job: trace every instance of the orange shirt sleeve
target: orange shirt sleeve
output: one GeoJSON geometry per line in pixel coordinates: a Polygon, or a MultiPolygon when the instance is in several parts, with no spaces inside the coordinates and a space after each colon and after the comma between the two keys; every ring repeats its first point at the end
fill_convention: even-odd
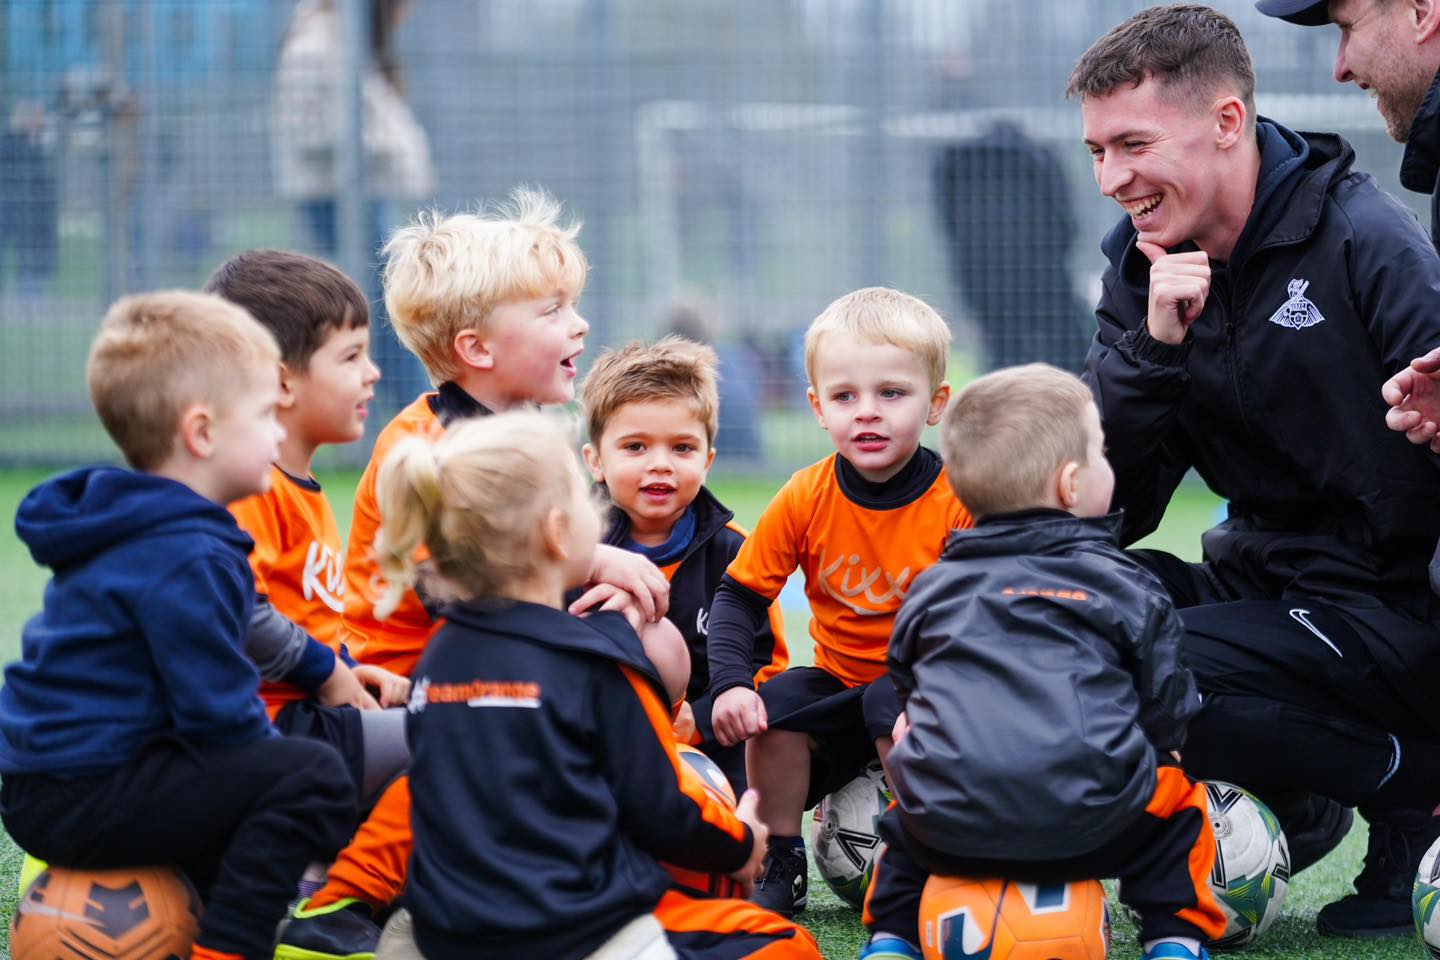
{"type": "Polygon", "coordinates": [[[805,525],[804,502],[805,475],[809,471],[803,471],[794,476],[784,485],[764,511],[727,570],[727,575],[734,581],[761,596],[774,600],[800,564],[805,525]]]}

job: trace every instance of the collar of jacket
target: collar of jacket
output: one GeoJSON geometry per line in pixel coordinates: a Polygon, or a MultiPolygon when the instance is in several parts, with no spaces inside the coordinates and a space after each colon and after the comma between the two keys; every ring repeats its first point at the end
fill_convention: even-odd
{"type": "MultiPolygon", "coordinates": [[[[720,502],[703,484],[690,506],[696,520],[695,533],[683,554],[674,563],[682,563],[708,542],[733,519],[734,514],[720,502]]],[[[631,524],[628,515],[620,508],[612,503],[610,508],[608,529],[603,542],[612,546],[622,547],[629,534],[631,524]]]]}
{"type": "Polygon", "coordinates": [[[1437,185],[1437,178],[1440,174],[1440,70],[1435,76],[1412,124],[1405,147],[1400,170],[1400,182],[1408,190],[1431,195],[1437,185]]]}
{"type": "Polygon", "coordinates": [[[1096,541],[1117,545],[1124,512],[1118,511],[1099,517],[1079,517],[1064,511],[1039,508],[992,516],[972,528],[952,531],[942,554],[943,559],[972,559],[981,557],[1022,553],[1043,555],[1063,552],[1079,542],[1096,541]]]}
{"type": "MultiPolygon", "coordinates": [[[[1244,258],[1269,245],[1298,242],[1310,236],[1318,227],[1332,183],[1349,174],[1355,155],[1349,143],[1337,135],[1325,133],[1299,133],[1261,116],[1257,121],[1257,135],[1262,155],[1254,205],[1229,263],[1232,276],[1244,258]]],[[[1148,288],[1150,263],[1135,247],[1137,234],[1128,216],[1123,216],[1102,242],[1102,250],[1130,287],[1141,291],[1148,288]]],[[[1188,241],[1169,252],[1196,250],[1196,246],[1188,241]]]]}
{"type": "Polygon", "coordinates": [[[492,411],[469,394],[457,384],[448,381],[440,385],[435,395],[430,398],[429,406],[443,427],[448,428],[453,422],[472,417],[493,415],[492,411]]]}
{"type": "Polygon", "coordinates": [[[634,668],[658,684],[660,679],[655,667],[646,655],[639,637],[620,613],[613,611],[597,611],[585,619],[577,618],[564,610],[540,604],[489,597],[449,604],[444,610],[444,618],[451,623],[486,633],[512,636],[519,640],[564,651],[598,656],[634,668]],[[600,618],[613,619],[625,629],[575,629],[589,618],[599,622],[600,618]]]}

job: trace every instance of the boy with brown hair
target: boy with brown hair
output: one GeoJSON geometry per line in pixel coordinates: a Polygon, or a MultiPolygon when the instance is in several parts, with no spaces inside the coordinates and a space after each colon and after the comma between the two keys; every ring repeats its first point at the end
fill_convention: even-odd
{"type": "Polygon", "coordinates": [[[39,562],[55,569],[42,612],[25,625],[21,661],[8,666],[0,693],[0,810],[9,833],[24,849],[54,864],[88,869],[171,861],[184,867],[206,900],[193,957],[267,957],[273,948],[272,933],[307,863],[334,855],[354,820],[355,794],[338,754],[328,744],[277,736],[257,695],[259,676],[242,651],[256,592],[246,555],[252,544],[224,505],[267,488],[283,431],[276,421],[279,354],[273,337],[243,310],[216,297],[176,291],[122,298],[108,311],[91,350],[86,374],[96,411],[132,469],[86,468],[43,483],[28,495],[17,514],[17,529],[39,562]]]}
{"type": "Polygon", "coordinates": [[[279,421],[285,432],[267,491],[231,504],[231,513],[257,543],[249,558],[256,581],[256,612],[250,628],[252,655],[257,634],[286,649],[294,665],[283,680],[266,679],[260,690],[271,718],[283,733],[317,738],[333,744],[346,760],[363,805],[405,766],[407,756],[401,707],[408,696],[409,680],[372,665],[356,665],[340,640],[340,614],[343,609],[343,550],[333,511],[311,469],[315,453],[322,444],[352,442],[361,438],[379,372],[369,358],[369,310],[359,287],[334,266],[305,255],[282,250],[258,249],[240,253],[217,267],[205,289],[243,307],[274,335],[281,348],[279,421]],[[365,689],[365,685],[378,690],[380,704],[365,689]]]}
{"type": "Polygon", "coordinates": [[[944,320],[923,301],[895,290],[867,287],[832,302],[809,327],[805,341],[810,403],[820,426],[828,432],[838,452],[795,474],[768,506],[723,578],[711,615],[708,651],[715,737],[723,746],[749,740],[746,760],[750,786],[761,793],[760,817],[771,829],[766,872],[752,899],[786,916],[804,909],[807,898],[807,861],[800,833],[803,811],[857,775],[868,761],[889,751],[891,729],[900,712],[884,664],[891,626],[914,575],[935,561],[950,530],[970,524],[969,515],[951,491],[940,457],[920,444],[923,427],[938,423],[951,391],[944,378],[950,334],[944,320]],[[780,590],[797,567],[803,571],[813,616],[810,629],[815,645],[815,667],[791,667],[756,690],[753,679],[754,640],[780,590]]]}
{"type": "MultiPolygon", "coordinates": [[[[638,341],[600,355],[587,377],[580,396],[590,438],[582,450],[592,478],[607,491],[612,504],[603,542],[639,553],[655,563],[670,582],[669,619],[680,629],[690,653],[690,679],[686,695],[696,727],[693,743],[718,763],[738,794],[747,786],[742,745],[721,746],[711,728],[710,672],[707,657],[708,620],[716,589],[747,535],[704,483],[714,459],[719,410],[714,349],[673,335],[651,345],[638,341]]],[[[767,622],[756,635],[752,657],[753,679],[757,686],[783,670],[788,662],[781,610],[772,605],[767,622]]]]}
{"type": "Polygon", "coordinates": [[[962,389],[944,418],[941,441],[954,491],[973,511],[975,527],[953,533],[939,561],[916,579],[897,616],[887,662],[904,716],[887,763],[896,802],[880,823],[887,846],[876,862],[864,916],[873,938],[860,955],[867,960],[920,960],[921,896],[928,875],[989,876],[1046,884],[1118,875],[1124,900],[1138,912],[1145,960],[1204,960],[1203,940],[1221,935],[1227,922],[1207,883],[1215,854],[1204,789],[1170,761],[1201,702],[1179,654],[1183,628],[1159,581],[1116,545],[1119,516],[1108,512],[1114,484],[1096,404],[1080,379],[1046,364],[1033,364],[994,372],[962,389]]]}

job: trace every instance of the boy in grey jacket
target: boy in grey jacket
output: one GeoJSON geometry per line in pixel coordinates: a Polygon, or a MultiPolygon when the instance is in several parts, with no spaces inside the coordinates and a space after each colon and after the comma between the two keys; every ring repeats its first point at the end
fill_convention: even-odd
{"type": "Polygon", "coordinates": [[[1203,790],[1175,765],[1187,721],[1200,707],[1193,679],[1178,657],[1182,626],[1158,581],[1116,546],[1119,516],[1107,514],[1114,486],[1097,410],[1080,379],[1042,363],[998,371],[974,382],[957,396],[942,425],[943,455],[955,493],[978,520],[975,529],[954,532],[938,564],[918,576],[897,617],[888,662],[903,709],[888,766],[896,801],[880,826],[888,848],[876,865],[865,919],[873,937],[862,958],[918,957],[919,899],[928,874],[1004,877],[1042,883],[1120,876],[1126,901],[1139,913],[1145,958],[1203,958],[1202,941],[1222,933],[1226,921],[1207,883],[1215,851],[1203,790]]]}

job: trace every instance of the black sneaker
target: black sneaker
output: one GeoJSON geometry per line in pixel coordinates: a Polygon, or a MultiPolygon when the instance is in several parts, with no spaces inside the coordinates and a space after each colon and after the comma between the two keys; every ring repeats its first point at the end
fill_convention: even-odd
{"type": "Polygon", "coordinates": [[[1406,812],[1377,817],[1370,823],[1368,845],[1363,869],[1354,882],[1356,892],[1322,908],[1317,915],[1317,927],[1321,935],[1356,938],[1415,934],[1410,898],[1415,874],[1421,857],[1440,834],[1440,818],[1406,812]]]}
{"type": "Polygon", "coordinates": [[[788,918],[805,909],[808,901],[808,864],[804,848],[783,843],[769,845],[763,877],[757,882],[751,899],[754,903],[788,918]]]}
{"type": "Polygon", "coordinates": [[[295,905],[278,929],[278,940],[274,956],[275,960],[373,960],[381,930],[371,918],[368,905],[348,898],[324,907],[309,909],[308,898],[295,905]]]}
{"type": "Polygon", "coordinates": [[[1354,820],[1353,811],[1337,801],[1314,794],[1304,796],[1290,817],[1281,819],[1287,839],[1292,876],[1318,862],[1342,842],[1352,828],[1354,820]]]}

